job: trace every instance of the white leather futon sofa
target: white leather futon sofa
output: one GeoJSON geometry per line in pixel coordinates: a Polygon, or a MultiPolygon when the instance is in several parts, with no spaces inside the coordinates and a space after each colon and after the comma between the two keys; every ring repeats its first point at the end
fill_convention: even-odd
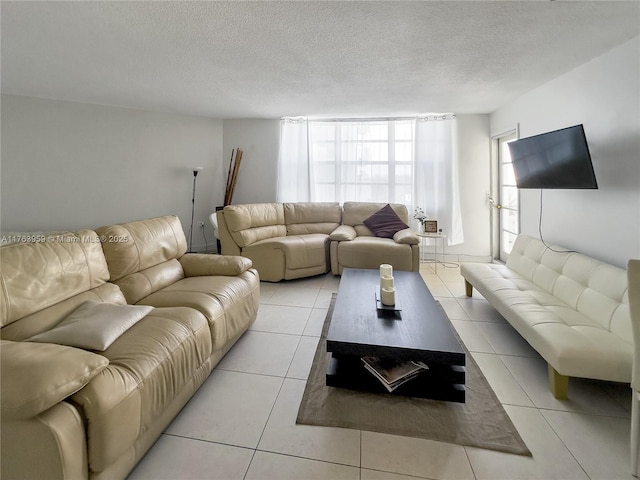
{"type": "Polygon", "coordinates": [[[625,270],[560,247],[547,248],[541,241],[526,235],[519,235],[505,265],[499,264],[461,264],[461,273],[465,280],[467,296],[472,296],[472,289],[476,288],[547,362],[551,389],[556,398],[566,398],[569,377],[580,377],[627,383],[631,381],[634,350],[629,307],[627,274],[625,270]]]}

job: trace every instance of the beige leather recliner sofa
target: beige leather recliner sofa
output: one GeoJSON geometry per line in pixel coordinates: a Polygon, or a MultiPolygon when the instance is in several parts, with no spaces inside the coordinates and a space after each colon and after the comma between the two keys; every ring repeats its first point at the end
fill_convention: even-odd
{"type": "MultiPolygon", "coordinates": [[[[391,238],[376,237],[362,222],[387,204],[382,203],[346,202],[342,208],[339,203],[302,202],[298,203],[271,203],[230,205],[217,212],[219,233],[223,255],[243,255],[251,259],[262,280],[274,282],[322,274],[330,271],[339,276],[344,268],[377,268],[382,263],[391,264],[397,270],[419,271],[419,237],[409,229],[400,230],[391,238]]],[[[403,205],[391,204],[392,208],[405,224],[409,223],[407,207],[403,205]]]]}
{"type": "Polygon", "coordinates": [[[327,273],[329,264],[328,255],[329,235],[341,222],[341,209],[338,203],[266,203],[262,204],[244,204],[227,206],[218,213],[218,226],[223,255],[241,255],[251,259],[262,280],[275,282],[284,279],[292,279],[327,273]]]}
{"type": "MultiPolygon", "coordinates": [[[[1,426],[1,478],[94,479],[124,479],[207,377],[215,365],[256,318],[259,301],[259,276],[247,258],[186,254],[186,241],[178,217],[163,217],[129,224],[102,228],[100,235],[90,230],[63,233],[33,241],[3,246],[0,250],[0,279],[3,285],[0,319],[2,341],[0,348],[2,421],[1,426]],[[36,342],[34,336],[58,332],[65,319],[83,309],[89,300],[99,307],[144,310],[139,320],[123,332],[118,324],[120,313],[111,317],[89,316],[91,335],[112,336],[116,339],[103,350],[36,342]],[[153,305],[158,308],[133,306],[126,303],[153,305]]],[[[78,342],[78,333],[65,331],[65,342],[78,342]]]]}
{"type": "Polygon", "coordinates": [[[560,247],[547,248],[540,240],[521,234],[517,238],[506,264],[461,264],[461,273],[464,278],[468,296],[472,296],[472,289],[476,288],[547,362],[552,393],[559,399],[566,398],[569,376],[621,382],[631,382],[634,348],[629,306],[627,272],[622,269],[560,247]]]}

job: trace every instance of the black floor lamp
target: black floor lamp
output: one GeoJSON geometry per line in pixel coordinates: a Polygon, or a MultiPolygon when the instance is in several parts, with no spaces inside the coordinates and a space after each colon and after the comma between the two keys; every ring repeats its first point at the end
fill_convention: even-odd
{"type": "Polygon", "coordinates": [[[189,237],[189,253],[193,253],[192,248],[192,243],[193,229],[195,206],[195,202],[196,182],[198,173],[203,170],[203,166],[192,167],[193,175],[193,180],[192,201],[191,222],[190,226],[189,237]]]}

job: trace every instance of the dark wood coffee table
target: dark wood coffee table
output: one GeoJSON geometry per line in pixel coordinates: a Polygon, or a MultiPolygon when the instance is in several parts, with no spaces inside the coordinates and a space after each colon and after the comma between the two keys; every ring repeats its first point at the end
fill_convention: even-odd
{"type": "Polygon", "coordinates": [[[465,402],[465,352],[453,331],[453,327],[441,306],[435,300],[418,272],[394,271],[394,278],[398,312],[377,309],[375,294],[379,288],[379,270],[345,269],[342,274],[327,336],[327,351],[332,354],[327,370],[326,385],[353,389],[458,402],[465,402]],[[372,374],[365,369],[361,358],[367,356],[404,361],[424,362],[428,369],[390,393],[372,374]]]}

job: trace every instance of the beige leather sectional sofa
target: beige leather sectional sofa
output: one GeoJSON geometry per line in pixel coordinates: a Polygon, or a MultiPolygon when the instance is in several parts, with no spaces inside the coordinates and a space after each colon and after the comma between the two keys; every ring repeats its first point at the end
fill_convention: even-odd
{"type": "MultiPolygon", "coordinates": [[[[223,255],[241,255],[251,259],[262,280],[274,282],[322,274],[330,271],[339,276],[345,268],[378,268],[381,263],[391,264],[396,270],[419,271],[419,237],[409,229],[400,230],[391,238],[376,237],[362,222],[387,205],[383,203],[347,202],[342,206],[337,203],[311,203],[271,203],[231,205],[218,212],[218,229],[223,255]]],[[[405,224],[410,223],[406,206],[392,203],[392,208],[405,224]]]]}
{"type": "Polygon", "coordinates": [[[633,340],[629,306],[627,274],[625,270],[559,247],[547,248],[540,240],[524,235],[519,235],[505,265],[497,264],[461,264],[461,273],[465,280],[468,296],[472,296],[472,287],[476,288],[547,362],[552,393],[559,399],[566,398],[569,376],[630,383],[633,363],[633,340]]]}
{"type": "Polygon", "coordinates": [[[186,253],[186,240],[178,218],[171,216],[97,229],[38,237],[35,241],[3,246],[0,251],[0,278],[3,287],[0,315],[2,342],[0,346],[2,422],[1,478],[91,479],[124,479],[207,377],[213,368],[256,318],[259,301],[259,276],[247,258],[186,253]],[[123,326],[131,311],[136,317],[123,326]],[[59,343],[49,343],[52,333],[59,343]]]}

